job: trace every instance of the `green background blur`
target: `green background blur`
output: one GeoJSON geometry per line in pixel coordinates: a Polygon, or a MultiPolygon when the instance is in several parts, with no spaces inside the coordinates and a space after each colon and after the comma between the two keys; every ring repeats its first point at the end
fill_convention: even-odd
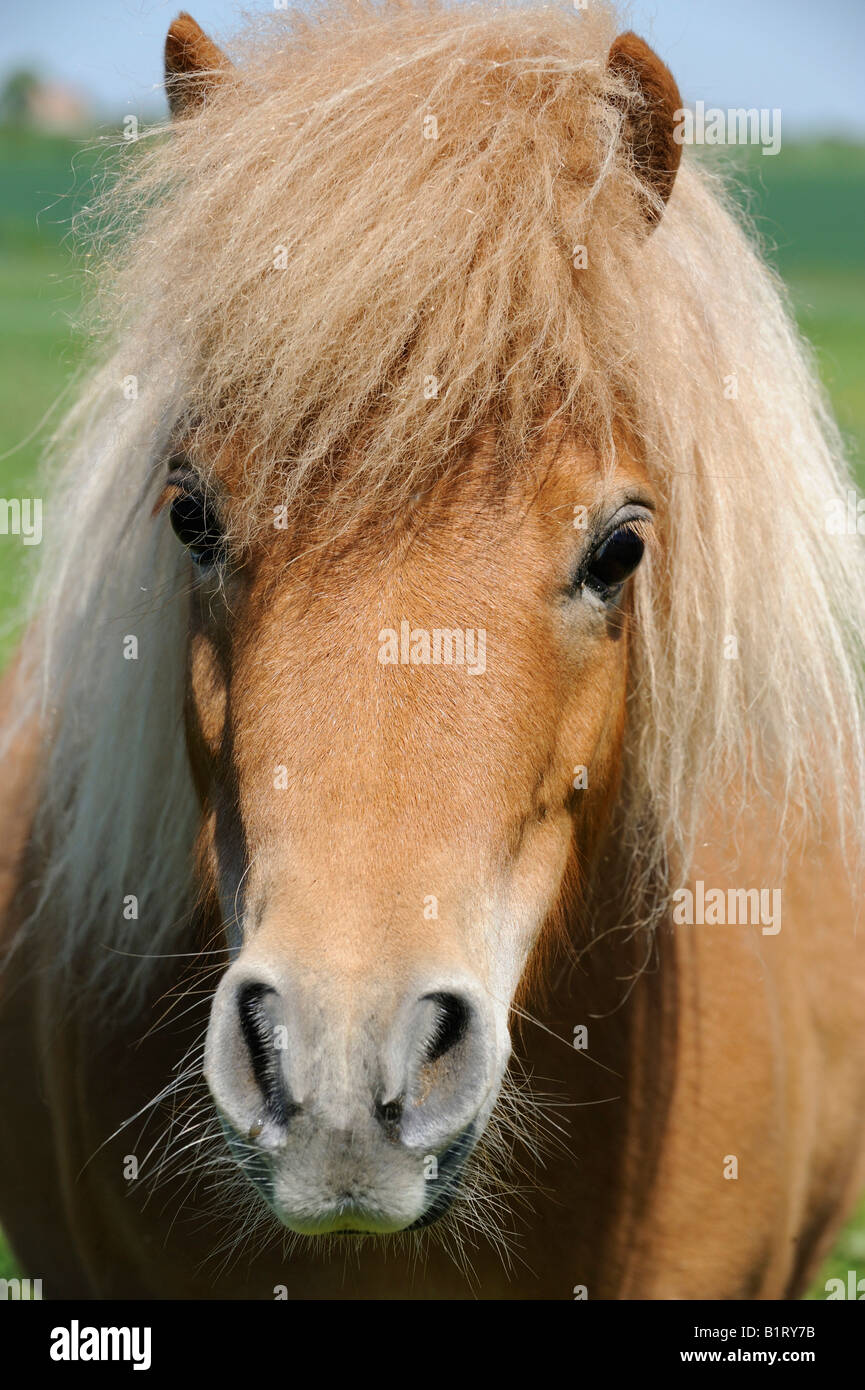
{"type": "MultiPolygon", "coordinates": [[[[69,401],[60,399],[82,354],[74,323],[86,282],[87,248],[72,249],[69,227],[72,214],[93,196],[93,174],[104,164],[97,140],[78,141],[22,129],[0,128],[0,495],[6,498],[39,495],[36,479],[40,451],[49,430],[69,401]]],[[[785,278],[800,325],[817,350],[820,369],[849,445],[861,487],[865,454],[865,262],[862,255],[865,220],[865,146],[836,142],[785,144],[777,157],[763,157],[758,149],[702,152],[729,165],[739,196],[751,216],[769,256],[785,278]]],[[[20,539],[9,535],[0,542],[0,660],[5,659],[15,639],[14,609],[30,570],[20,539]]],[[[865,1201],[809,1294],[825,1298],[825,1279],[855,1270],[865,1275],[865,1201]]],[[[0,1236],[0,1277],[17,1272],[0,1236]]]]}

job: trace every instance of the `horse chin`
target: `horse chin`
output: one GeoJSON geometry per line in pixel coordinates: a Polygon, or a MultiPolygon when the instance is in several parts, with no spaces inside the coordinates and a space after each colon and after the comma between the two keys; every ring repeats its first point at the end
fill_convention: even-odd
{"type": "Polygon", "coordinates": [[[465,1167],[477,1143],[480,1126],[475,1122],[468,1126],[437,1159],[435,1175],[425,1179],[426,1201],[417,1217],[389,1215],[383,1205],[369,1206],[358,1203],[347,1193],[324,1202],[319,1211],[300,1214],[287,1208],[278,1198],[272,1156],[264,1152],[250,1154],[248,1145],[226,1120],[220,1115],[224,1135],[239,1168],[285,1229],[298,1235],[314,1238],[325,1236],[378,1237],[421,1231],[434,1225],[450,1211],[458,1194],[465,1167]]]}
{"type": "Polygon", "coordinates": [[[298,1219],[291,1214],[281,1212],[278,1207],[271,1207],[283,1227],[295,1234],[313,1239],[321,1236],[352,1237],[358,1239],[393,1235],[412,1228],[390,1222],[384,1217],[360,1208],[338,1204],[334,1213],[324,1213],[317,1219],[298,1219]]]}

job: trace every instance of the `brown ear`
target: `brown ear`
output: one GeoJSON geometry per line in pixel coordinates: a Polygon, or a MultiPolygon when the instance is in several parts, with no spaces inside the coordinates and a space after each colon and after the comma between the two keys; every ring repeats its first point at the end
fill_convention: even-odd
{"type": "Polygon", "coordinates": [[[165,42],[165,85],[172,117],[177,118],[200,107],[205,101],[208,94],[221,79],[222,73],[232,65],[222,52],[208,37],[188,13],[182,11],[170,26],[165,42]]]}
{"type": "Polygon", "coordinates": [[[616,75],[623,78],[639,97],[639,101],[621,106],[626,114],[626,137],[631,145],[635,169],[655,197],[646,199],[646,217],[652,227],[661,217],[656,198],[666,204],[670,196],[681,158],[681,145],[674,140],[675,115],[682,109],[680,94],[675,80],[667,67],[641,38],[629,31],[619,36],[612,45],[608,57],[608,66],[616,75]]]}

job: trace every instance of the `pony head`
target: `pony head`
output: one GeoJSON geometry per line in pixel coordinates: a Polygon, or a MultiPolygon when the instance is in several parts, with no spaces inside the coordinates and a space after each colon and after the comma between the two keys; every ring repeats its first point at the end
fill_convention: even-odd
{"type": "MultiPolygon", "coordinates": [[[[234,569],[231,538],[245,531],[247,452],[198,426],[177,441],[163,501],[200,571],[189,649],[188,740],[204,814],[198,852],[236,953],[215,994],[204,1069],[233,1151],[286,1225],[299,1233],[388,1232],[425,1226],[447,1209],[464,1163],[488,1123],[509,1061],[509,1013],[531,954],[564,896],[577,893],[619,778],[627,668],[629,585],[651,533],[656,494],[634,451],[622,445],[606,467],[591,445],[548,422],[550,406],[517,474],[502,479],[494,415],[461,445],[459,469],[426,477],[398,507],[350,509],[366,449],[362,439],[332,457],[348,488],[348,520],[333,534],[334,498],[282,511],[278,489],[268,500],[274,524],[253,530],[234,569]]],[[[640,113],[620,156],[640,171],[633,216],[650,226],[671,191],[680,151],[673,139],[673,113],[680,103],[672,77],[644,43],[627,34],[610,49],[605,79],[640,113]]],[[[227,78],[218,52],[185,16],[171,28],[167,50],[168,85],[175,117],[184,122],[227,78]]],[[[524,140],[562,96],[554,79],[521,73],[525,93],[496,78],[499,56],[479,59],[498,104],[480,128],[494,140],[497,118],[521,109],[524,140]]],[[[423,120],[395,107],[383,122],[424,156],[423,120]]],[[[469,155],[480,132],[461,133],[449,115],[438,137],[469,155]]],[[[331,119],[338,126],[341,109],[387,102],[387,93],[340,95],[331,119]]],[[[427,196],[421,169],[404,215],[425,221],[427,196]]],[[[418,376],[415,390],[429,412],[442,410],[435,391],[418,376]]],[[[372,304],[367,354],[377,352],[372,304]]]]}

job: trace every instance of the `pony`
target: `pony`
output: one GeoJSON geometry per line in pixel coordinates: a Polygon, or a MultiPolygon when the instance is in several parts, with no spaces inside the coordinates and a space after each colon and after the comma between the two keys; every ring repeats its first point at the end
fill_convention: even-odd
{"type": "Polygon", "coordinates": [[[665,64],[606,7],[443,5],[434,0],[335,0],[309,12],[278,12],[219,48],[183,13],[165,44],[170,124],[129,145],[98,214],[93,363],[50,453],[52,501],[28,625],[3,687],[0,1219],[21,1262],[51,1297],[779,1298],[800,1296],[865,1182],[865,946],[856,929],[865,822],[862,540],[826,523],[852,484],[839,435],[778,284],[716,176],[680,140],[681,95],[665,64]]]}

